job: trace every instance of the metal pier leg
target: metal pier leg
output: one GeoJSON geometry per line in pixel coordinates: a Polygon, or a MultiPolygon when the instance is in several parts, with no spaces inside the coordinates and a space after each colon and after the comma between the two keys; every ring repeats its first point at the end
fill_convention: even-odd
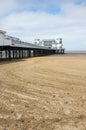
{"type": "Polygon", "coordinates": [[[0,51],[1,57],[2,60],[2,52],[3,50],[1,46],[1,51],[0,49],[1,53],[0,51]]]}
{"type": "Polygon", "coordinates": [[[23,50],[23,55],[25,59],[25,50],[23,50]]]}
{"type": "Polygon", "coordinates": [[[35,50],[33,50],[33,57],[35,57],[35,50]]]}
{"type": "Polygon", "coordinates": [[[64,50],[63,48],[63,53],[61,54],[64,54],[64,50]]]}
{"type": "Polygon", "coordinates": [[[25,57],[25,49],[24,51],[24,59],[25,57]]]}
{"type": "Polygon", "coordinates": [[[15,58],[17,58],[17,50],[15,50],[15,58]]]}
{"type": "Polygon", "coordinates": [[[8,50],[9,56],[9,60],[11,60],[11,49],[9,47],[9,52],[8,50]]]}
{"type": "Polygon", "coordinates": [[[23,49],[22,51],[22,59],[23,57],[23,49]]]}
{"type": "Polygon", "coordinates": [[[37,50],[35,50],[35,56],[39,56],[39,51],[37,50]]]}
{"type": "Polygon", "coordinates": [[[44,51],[42,49],[41,51],[41,56],[45,55],[44,54],[44,51]]]}
{"type": "Polygon", "coordinates": [[[19,58],[21,58],[21,53],[19,49],[19,58]]]}
{"type": "Polygon", "coordinates": [[[26,59],[27,57],[27,49],[26,51],[26,59]]]}
{"type": "Polygon", "coordinates": [[[40,50],[37,50],[36,53],[37,56],[40,56],[40,50]]]}
{"type": "Polygon", "coordinates": [[[7,60],[7,51],[5,51],[6,58],[7,60]]]}
{"type": "Polygon", "coordinates": [[[27,57],[29,57],[29,50],[27,50],[27,57]]]}
{"type": "Polygon", "coordinates": [[[15,58],[14,51],[13,49],[13,60],[15,58]]]}
{"type": "Polygon", "coordinates": [[[29,50],[29,57],[31,57],[31,50],[29,50]]]}

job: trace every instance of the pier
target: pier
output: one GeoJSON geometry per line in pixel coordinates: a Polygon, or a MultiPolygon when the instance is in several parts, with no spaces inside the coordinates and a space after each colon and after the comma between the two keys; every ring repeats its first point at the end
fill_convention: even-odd
{"type": "Polygon", "coordinates": [[[40,48],[26,47],[22,46],[24,47],[20,46],[16,46],[6,45],[4,46],[0,46],[0,59],[7,59],[11,60],[12,59],[23,58],[27,58],[40,56],[44,56],[56,54],[64,54],[64,50],[60,50],[59,52],[59,50],[57,51],[53,49],[47,49],[38,47],[40,48]]]}
{"type": "Polygon", "coordinates": [[[22,58],[27,58],[40,56],[44,56],[56,54],[64,54],[64,48],[58,49],[51,48],[43,46],[40,46],[33,44],[21,41],[20,39],[13,37],[5,35],[6,32],[1,30],[0,31],[0,60],[5,59],[10,59],[8,60],[22,58]]]}

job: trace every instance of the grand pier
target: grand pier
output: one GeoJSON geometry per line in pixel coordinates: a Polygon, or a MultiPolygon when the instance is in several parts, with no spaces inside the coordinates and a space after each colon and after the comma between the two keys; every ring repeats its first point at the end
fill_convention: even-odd
{"type": "Polygon", "coordinates": [[[24,42],[17,38],[5,35],[7,33],[4,31],[0,30],[0,59],[10,59],[8,60],[19,58],[26,58],[40,56],[45,56],[55,54],[64,54],[64,48],[59,48],[61,49],[55,48],[51,48],[44,46],[40,46],[38,45],[25,42],[24,42]]]}

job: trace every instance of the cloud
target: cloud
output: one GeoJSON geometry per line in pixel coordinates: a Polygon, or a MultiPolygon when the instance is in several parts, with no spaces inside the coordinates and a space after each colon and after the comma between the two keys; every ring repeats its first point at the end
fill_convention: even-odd
{"type": "Polygon", "coordinates": [[[8,0],[10,1],[4,0],[0,0],[0,17],[6,15],[7,14],[15,8],[15,0],[8,0]]]}
{"type": "Polygon", "coordinates": [[[9,5],[11,5],[7,12],[11,10],[16,10],[11,12],[0,20],[1,29],[5,30],[9,33],[8,34],[13,36],[18,37],[22,40],[29,42],[33,42],[35,38],[45,39],[62,37],[64,46],[67,49],[86,49],[86,9],[86,5],[84,2],[84,0],[81,4],[77,4],[77,0],[76,1],[68,2],[66,3],[60,0],[55,0],[54,2],[51,0],[49,4],[49,0],[46,0],[46,2],[42,0],[43,5],[40,7],[41,4],[40,1],[34,1],[38,4],[37,6],[37,10],[35,11],[26,9],[29,8],[33,8],[31,7],[36,5],[33,4],[34,0],[30,1],[31,0],[26,0],[25,2],[25,4],[23,0],[20,2],[20,0],[15,0],[15,2],[12,0],[12,3],[9,5]],[[49,9],[51,4],[52,4],[54,8],[54,4],[57,9],[60,8],[60,11],[57,10],[57,13],[52,13],[52,10],[50,10],[51,12],[46,11],[46,9],[49,9]],[[14,3],[14,7],[13,4],[13,2],[14,3]],[[58,5],[55,4],[58,3],[58,5]],[[20,3],[20,5],[18,4],[20,3]],[[15,6],[16,4],[16,8],[15,6]],[[42,11],[41,9],[42,7],[42,11]]]}

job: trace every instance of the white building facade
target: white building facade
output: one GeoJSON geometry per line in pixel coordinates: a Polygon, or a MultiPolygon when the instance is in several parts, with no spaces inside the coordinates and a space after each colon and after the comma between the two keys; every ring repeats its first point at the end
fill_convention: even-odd
{"type": "Polygon", "coordinates": [[[42,46],[53,49],[58,49],[56,50],[61,49],[63,49],[62,38],[57,38],[59,39],[42,39],[44,40],[36,39],[34,40],[34,44],[41,46],[42,46]]]}

